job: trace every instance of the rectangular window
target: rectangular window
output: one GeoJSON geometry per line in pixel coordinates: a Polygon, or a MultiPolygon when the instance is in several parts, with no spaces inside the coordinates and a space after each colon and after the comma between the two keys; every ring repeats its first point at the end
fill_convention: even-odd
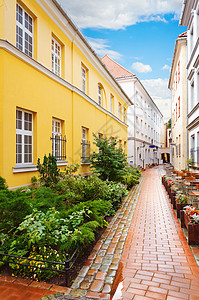
{"type": "Polygon", "coordinates": [[[61,130],[61,121],[54,119],[52,121],[52,138],[51,136],[52,144],[52,155],[56,157],[57,160],[65,160],[66,158],[66,137],[62,137],[61,130]]]}
{"type": "Polygon", "coordinates": [[[178,63],[178,84],[180,81],[180,60],[178,63]]]}
{"type": "Polygon", "coordinates": [[[59,76],[61,76],[61,45],[53,38],[52,37],[51,46],[52,63],[52,72],[59,76]]]}
{"type": "Polygon", "coordinates": [[[20,50],[24,52],[26,54],[31,57],[33,57],[33,19],[18,3],[16,6],[16,47],[20,50]]]}
{"type": "Polygon", "coordinates": [[[120,120],[121,116],[121,103],[118,103],[118,117],[120,120]]]}
{"type": "Polygon", "coordinates": [[[87,76],[87,72],[86,68],[82,66],[81,69],[81,88],[84,93],[86,93],[86,86],[87,76]]]}
{"type": "Polygon", "coordinates": [[[178,117],[180,117],[180,96],[178,99],[178,117]]]}
{"type": "Polygon", "coordinates": [[[114,111],[114,97],[111,93],[110,98],[110,110],[112,114],[114,111]]]}
{"type": "Polygon", "coordinates": [[[33,118],[32,113],[20,110],[16,110],[16,164],[28,164],[33,162],[33,118]]]}
{"type": "Polygon", "coordinates": [[[194,158],[195,154],[194,156],[195,150],[195,135],[192,135],[191,137],[191,141],[190,154],[190,158],[193,158],[194,161],[195,156],[194,158]]]}
{"type": "Polygon", "coordinates": [[[123,112],[123,121],[126,122],[126,109],[124,107],[123,112]]]}
{"type": "Polygon", "coordinates": [[[176,104],[176,122],[177,120],[178,113],[177,108],[177,102],[176,104]]]}
{"type": "Polygon", "coordinates": [[[82,127],[82,143],[81,141],[82,149],[82,154],[81,159],[82,157],[82,163],[88,162],[88,161],[90,157],[90,142],[88,140],[88,129],[84,127],[82,127]]]}
{"type": "Polygon", "coordinates": [[[101,94],[102,90],[100,85],[98,83],[98,103],[101,107],[102,103],[102,95],[101,94]]]}
{"type": "Polygon", "coordinates": [[[125,140],[124,142],[124,154],[126,154],[126,146],[127,142],[125,140]]]}

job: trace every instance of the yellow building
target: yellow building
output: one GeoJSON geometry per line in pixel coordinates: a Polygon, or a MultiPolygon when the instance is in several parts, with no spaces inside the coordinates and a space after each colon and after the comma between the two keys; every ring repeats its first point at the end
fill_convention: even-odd
{"type": "Polygon", "coordinates": [[[6,179],[9,187],[23,186],[30,183],[31,177],[37,175],[37,159],[51,153],[56,156],[60,167],[76,163],[80,164],[80,173],[85,174],[89,173],[89,165],[85,159],[92,151],[96,150],[93,144],[93,133],[101,136],[118,137],[122,147],[126,148],[127,134],[126,113],[128,106],[132,104],[130,100],[86,41],[82,35],[55,0],[18,0],[2,0],[0,7],[0,176],[6,179]]]}

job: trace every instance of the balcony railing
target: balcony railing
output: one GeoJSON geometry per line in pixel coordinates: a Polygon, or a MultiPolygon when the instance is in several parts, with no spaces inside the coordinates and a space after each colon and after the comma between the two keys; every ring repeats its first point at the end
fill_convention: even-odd
{"type": "Polygon", "coordinates": [[[89,163],[90,161],[90,143],[91,142],[87,141],[82,140],[81,145],[82,152],[81,159],[82,159],[82,163],[89,163]]]}
{"type": "Polygon", "coordinates": [[[66,136],[62,137],[61,135],[56,135],[50,138],[52,141],[52,153],[56,158],[58,160],[66,160],[66,136]]]}

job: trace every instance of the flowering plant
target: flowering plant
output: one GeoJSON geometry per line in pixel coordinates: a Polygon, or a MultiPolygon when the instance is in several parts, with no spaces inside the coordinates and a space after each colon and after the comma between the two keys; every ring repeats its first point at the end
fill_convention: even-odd
{"type": "Polygon", "coordinates": [[[171,179],[169,179],[168,182],[168,184],[170,187],[176,183],[171,179]]]}
{"type": "Polygon", "coordinates": [[[199,211],[196,207],[190,206],[186,206],[185,208],[184,206],[185,214],[188,215],[190,218],[192,223],[199,224],[199,211]]]}
{"type": "Polygon", "coordinates": [[[176,198],[179,203],[187,203],[188,201],[188,196],[187,196],[183,194],[178,194],[176,198]]]}
{"type": "Polygon", "coordinates": [[[173,184],[171,187],[171,191],[175,192],[179,191],[179,189],[177,185],[173,184]]]}

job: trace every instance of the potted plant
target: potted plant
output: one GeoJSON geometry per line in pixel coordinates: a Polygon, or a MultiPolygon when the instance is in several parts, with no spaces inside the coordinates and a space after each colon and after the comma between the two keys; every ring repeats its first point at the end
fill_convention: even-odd
{"type": "Polygon", "coordinates": [[[177,218],[180,218],[180,211],[183,210],[184,207],[188,205],[188,196],[187,196],[183,194],[179,194],[177,195],[176,196],[175,201],[177,213],[177,218]]]}
{"type": "Polygon", "coordinates": [[[172,204],[174,209],[176,209],[175,197],[177,193],[178,191],[179,193],[179,189],[178,186],[174,184],[174,185],[171,186],[171,191],[170,195],[171,201],[172,204]]]}
{"type": "Polygon", "coordinates": [[[188,232],[188,244],[195,244],[199,245],[199,211],[196,207],[190,206],[185,206],[183,210],[181,210],[180,215],[181,221],[181,225],[182,227],[186,227],[188,232]]]}

